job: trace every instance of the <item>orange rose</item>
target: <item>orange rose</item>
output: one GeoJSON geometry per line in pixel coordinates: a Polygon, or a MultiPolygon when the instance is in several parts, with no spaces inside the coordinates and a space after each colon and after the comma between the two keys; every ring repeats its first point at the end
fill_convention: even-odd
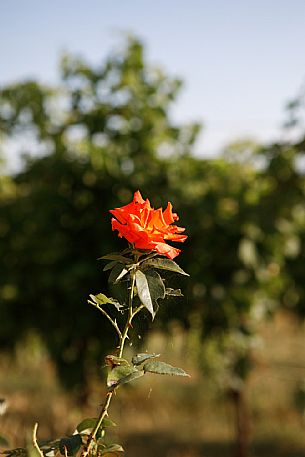
{"type": "Polygon", "coordinates": [[[185,241],[188,236],[180,234],[186,229],[175,225],[171,225],[174,221],[179,219],[176,213],[172,213],[172,204],[169,202],[164,212],[161,207],[156,210],[152,208],[148,199],[144,200],[138,190],[134,195],[133,201],[127,205],[109,211],[116,217],[111,220],[112,226],[112,230],[118,230],[119,237],[123,237],[129,241],[135,248],[145,250],[154,250],[160,254],[164,255],[171,259],[175,258],[181,251],[167,244],[166,240],[181,242],[185,241]]]}

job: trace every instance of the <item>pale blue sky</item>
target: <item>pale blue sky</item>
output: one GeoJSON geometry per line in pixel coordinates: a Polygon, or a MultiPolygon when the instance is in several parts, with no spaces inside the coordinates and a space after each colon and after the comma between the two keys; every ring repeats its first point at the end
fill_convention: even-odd
{"type": "Polygon", "coordinates": [[[47,82],[56,81],[58,60],[61,50],[84,55],[91,63],[97,63],[122,42],[118,31],[130,31],[143,39],[147,46],[147,57],[150,62],[160,64],[169,74],[181,77],[186,82],[181,94],[171,113],[176,120],[183,121],[198,120],[204,122],[205,127],[196,148],[197,152],[203,154],[214,154],[228,141],[247,134],[265,142],[279,137],[285,102],[296,94],[305,78],[305,0],[230,0],[153,0],[108,1],[102,0],[53,0],[49,2],[41,0],[1,0],[0,5],[0,84],[28,77],[36,77],[47,82]]]}

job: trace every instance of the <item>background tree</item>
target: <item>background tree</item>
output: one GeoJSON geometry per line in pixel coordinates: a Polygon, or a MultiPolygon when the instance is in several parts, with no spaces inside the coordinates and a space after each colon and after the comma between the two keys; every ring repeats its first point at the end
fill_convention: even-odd
{"type": "MultiPolygon", "coordinates": [[[[47,88],[32,80],[1,89],[0,122],[2,135],[17,139],[22,135],[26,136],[29,152],[34,145],[38,152],[37,156],[27,158],[23,169],[12,178],[15,191],[1,201],[1,249],[3,262],[1,268],[1,315],[0,342],[3,347],[11,347],[32,328],[40,333],[56,363],[63,381],[68,385],[83,384],[88,368],[88,360],[100,356],[108,349],[99,347],[97,338],[101,331],[105,334],[104,341],[108,341],[108,323],[97,324],[94,318],[94,311],[83,319],[80,313],[90,290],[100,290],[102,280],[96,269],[96,257],[116,248],[108,223],[110,217],[108,209],[124,203],[136,188],[156,196],[155,204],[164,203],[164,191],[168,186],[168,175],[165,169],[169,156],[173,160],[188,154],[199,127],[195,125],[180,127],[173,124],[168,117],[169,106],[175,98],[181,85],[180,81],[166,77],[161,70],[150,68],[144,60],[142,43],[131,38],[122,53],[112,56],[98,69],[90,68],[83,60],[64,57],[61,64],[62,84],[57,88],[47,88]]],[[[113,344],[109,336],[109,346],[113,344]]]]}
{"type": "MultiPolygon", "coordinates": [[[[192,155],[192,147],[199,131],[199,124],[178,126],[170,118],[169,111],[181,88],[181,83],[146,63],[142,43],[131,37],[122,53],[112,55],[100,66],[93,68],[82,59],[65,56],[61,64],[61,82],[59,87],[46,87],[35,81],[27,81],[2,88],[0,102],[0,131],[5,138],[22,139],[25,152],[36,150],[36,155],[28,156],[22,169],[13,177],[2,176],[0,183],[0,246],[2,254],[0,300],[0,343],[2,348],[12,348],[31,328],[40,334],[56,364],[65,385],[82,385],[90,373],[91,362],[107,351],[107,347],[99,347],[98,336],[102,331],[109,346],[113,346],[107,322],[96,322],[94,309],[83,318],[79,318],[89,292],[106,289],[96,268],[96,257],[121,246],[110,233],[108,209],[127,203],[136,189],[149,196],[155,207],[166,204],[165,199],[173,202],[190,237],[181,256],[182,267],[191,275],[185,299],[172,302],[160,312],[159,326],[165,329],[173,318],[197,333],[199,358],[206,369],[202,355],[202,342],[211,339],[224,356],[222,380],[236,404],[238,414],[245,410],[244,388],[252,367],[257,325],[281,306],[304,317],[304,258],[305,226],[303,157],[305,144],[303,136],[292,142],[284,142],[263,147],[247,142],[231,145],[221,158],[205,159],[192,155]]],[[[239,451],[242,456],[247,446],[248,426],[244,415],[242,421],[246,428],[240,431],[239,451]]]]}

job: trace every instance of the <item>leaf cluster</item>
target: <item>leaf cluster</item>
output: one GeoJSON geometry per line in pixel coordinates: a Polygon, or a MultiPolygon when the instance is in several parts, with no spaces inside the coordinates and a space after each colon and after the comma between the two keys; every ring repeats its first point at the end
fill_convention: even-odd
{"type": "MultiPolygon", "coordinates": [[[[178,297],[183,296],[180,289],[176,289],[166,288],[165,283],[165,279],[161,277],[159,271],[168,271],[186,276],[190,276],[172,260],[158,256],[153,252],[138,251],[133,249],[129,249],[122,252],[130,255],[129,257],[116,253],[106,255],[100,258],[102,260],[111,260],[104,268],[104,271],[110,270],[109,282],[116,284],[123,280],[130,280],[130,273],[134,271],[135,277],[135,285],[136,283],[135,294],[139,300],[140,304],[144,306],[154,318],[159,306],[158,300],[166,298],[166,296],[173,296],[178,297]],[[135,255],[138,260],[134,263],[135,255]]],[[[101,300],[96,295],[96,300],[102,302],[111,302],[120,310],[118,303],[106,297],[101,300]]]]}
{"type": "MultiPolygon", "coordinates": [[[[89,436],[96,425],[98,420],[97,418],[86,418],[78,424],[73,434],[59,439],[46,441],[38,443],[39,448],[43,455],[47,457],[65,456],[74,457],[81,455],[81,450],[86,443],[89,436]]],[[[97,435],[95,445],[90,454],[91,457],[100,456],[115,457],[119,457],[124,450],[122,446],[118,444],[107,444],[105,439],[106,429],[117,425],[109,418],[104,418],[97,435]]],[[[29,445],[28,448],[18,448],[2,452],[2,454],[8,457],[31,457],[33,453],[29,445]]]]}
{"type": "MultiPolygon", "coordinates": [[[[189,376],[183,369],[171,366],[171,365],[161,361],[151,360],[157,358],[160,354],[139,353],[133,357],[131,363],[124,359],[120,359],[116,358],[115,363],[112,364],[107,377],[107,385],[110,390],[112,390],[123,384],[128,383],[137,379],[148,373],[176,376],[189,376]]],[[[113,357],[112,355],[107,357],[113,357]]]]}

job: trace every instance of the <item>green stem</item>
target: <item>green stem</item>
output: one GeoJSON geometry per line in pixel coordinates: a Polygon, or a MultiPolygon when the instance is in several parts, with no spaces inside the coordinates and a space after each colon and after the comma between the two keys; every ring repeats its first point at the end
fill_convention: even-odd
{"type": "Polygon", "coordinates": [[[121,339],[122,335],[120,330],[118,326],[116,321],[111,318],[105,310],[96,303],[90,300],[88,300],[88,303],[91,304],[99,310],[110,322],[115,329],[120,339],[121,339]]]}
{"type": "MultiPolygon", "coordinates": [[[[132,326],[132,321],[135,316],[144,306],[142,304],[135,309],[133,309],[133,301],[135,289],[136,272],[135,268],[130,271],[131,277],[131,284],[129,296],[128,307],[128,317],[123,331],[122,332],[116,328],[118,334],[120,339],[118,350],[118,357],[122,358],[124,349],[129,330],[132,326]]],[[[92,448],[96,440],[97,433],[102,425],[104,418],[108,416],[108,410],[113,396],[116,389],[108,392],[106,398],[105,402],[102,409],[95,427],[89,436],[85,447],[82,453],[82,457],[86,457],[89,455],[92,448]]],[[[139,261],[137,256],[135,259],[135,264],[139,261]]],[[[109,319],[108,315],[105,316],[109,319]]]]}
{"type": "Polygon", "coordinates": [[[82,457],[87,457],[89,454],[93,445],[96,440],[96,436],[101,426],[104,419],[104,418],[108,416],[108,408],[109,408],[114,391],[112,391],[107,393],[106,401],[100,414],[96,425],[95,427],[89,436],[85,447],[82,453],[82,457]]]}
{"type": "Polygon", "coordinates": [[[123,331],[120,338],[119,353],[118,357],[121,358],[123,354],[126,339],[128,338],[128,332],[131,327],[131,323],[134,316],[133,307],[134,290],[135,286],[135,270],[131,270],[131,285],[129,297],[128,316],[128,318],[123,331]]]}

